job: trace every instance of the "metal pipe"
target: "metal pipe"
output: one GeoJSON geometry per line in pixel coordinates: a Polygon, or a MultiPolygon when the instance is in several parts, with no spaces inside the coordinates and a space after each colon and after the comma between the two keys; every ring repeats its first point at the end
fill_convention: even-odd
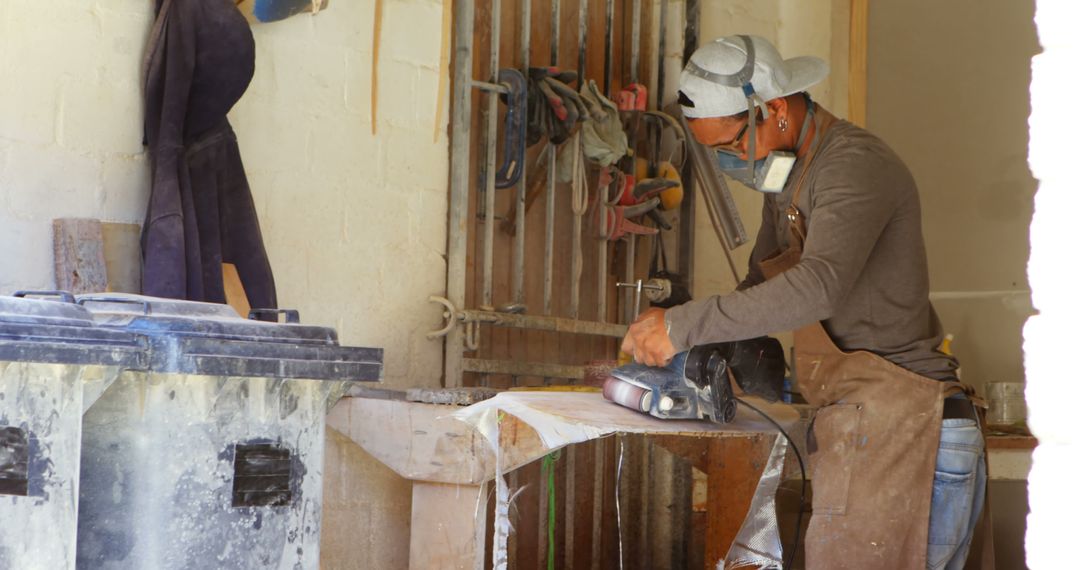
{"type": "Polygon", "coordinates": [[[464,310],[456,313],[453,318],[462,323],[476,322],[490,324],[494,326],[556,332],[562,333],[621,338],[625,336],[627,329],[626,325],[599,322],[583,321],[558,317],[514,314],[495,311],[471,310],[464,310]]]}
{"type": "Polygon", "coordinates": [[[580,302],[580,285],[582,274],[582,235],[583,217],[587,209],[588,202],[587,197],[588,188],[585,179],[581,145],[581,136],[580,131],[574,136],[573,147],[573,172],[572,179],[571,208],[573,216],[573,224],[571,262],[571,284],[570,317],[576,320],[579,316],[580,302]]]}
{"type": "Polygon", "coordinates": [[[549,154],[546,197],[545,222],[545,244],[543,290],[543,314],[548,315],[552,314],[553,263],[554,253],[556,177],[557,173],[557,159],[556,155],[557,147],[549,143],[548,148],[549,154]]]}
{"type": "MultiPolygon", "coordinates": [[[[527,198],[527,169],[523,169],[519,181],[517,191],[516,231],[513,243],[513,259],[514,271],[512,277],[513,302],[521,307],[525,305],[524,283],[525,279],[525,246],[527,198]]],[[[521,0],[520,8],[521,12],[521,60],[522,72],[527,79],[529,75],[531,40],[531,0],[521,0]]]]}
{"type": "Polygon", "coordinates": [[[663,110],[663,105],[665,82],[666,31],[668,6],[668,0],[659,0],[660,5],[659,12],[658,35],[658,52],[659,56],[658,60],[657,75],[656,92],[653,98],[653,108],[657,110],[663,110]]]}
{"type": "MultiPolygon", "coordinates": [[[[486,97],[486,131],[485,142],[486,162],[484,166],[484,233],[483,256],[483,287],[481,301],[481,308],[493,309],[493,283],[495,211],[495,189],[498,127],[498,93],[494,90],[488,90],[486,97]]],[[[501,0],[491,0],[491,39],[489,49],[489,69],[491,85],[497,85],[500,53],[501,13],[501,0]]]]}
{"type": "MultiPolygon", "coordinates": [[[[639,307],[640,297],[640,287],[636,289],[622,289],[624,303],[623,308],[624,322],[631,324],[636,317],[636,307],[639,307]],[[633,302],[635,291],[638,298],[638,303],[633,302]]],[[[626,264],[624,272],[626,282],[631,283],[635,281],[635,277],[636,241],[636,236],[632,234],[626,235],[626,264]]]]}
{"type": "MultiPolygon", "coordinates": [[[[477,89],[488,92],[493,92],[501,94],[506,94],[510,93],[510,89],[506,85],[484,81],[472,80],[472,86],[477,89]]],[[[498,51],[498,44],[495,44],[494,50],[498,51]]],[[[493,80],[497,80],[496,76],[493,80]]],[[[499,24],[492,24],[496,26],[499,24]]],[[[495,73],[497,74],[497,69],[495,73]]]]}
{"type": "Polygon", "coordinates": [[[639,83],[641,29],[641,0],[633,0],[632,5],[631,44],[631,62],[630,79],[631,83],[639,83]]]}
{"type": "Polygon", "coordinates": [[[473,372],[485,374],[500,374],[518,377],[527,376],[559,378],[582,380],[585,376],[585,366],[579,366],[542,363],[535,363],[516,361],[495,360],[463,358],[463,369],[467,372],[473,372]]]}
{"type": "MultiPolygon", "coordinates": [[[[469,147],[472,117],[471,96],[473,33],[475,13],[474,0],[460,0],[454,4],[454,20],[455,24],[454,49],[453,116],[451,122],[451,147],[453,155],[451,161],[447,256],[447,298],[459,306],[465,303],[467,268],[467,223],[471,183],[469,179],[470,164],[469,147]]],[[[458,387],[462,385],[464,330],[456,327],[447,337],[444,366],[444,385],[448,387],[458,387]]]]}
{"type": "MultiPolygon", "coordinates": [[[[597,306],[597,320],[601,322],[607,322],[607,310],[606,305],[607,299],[606,295],[607,291],[607,264],[608,242],[606,238],[601,237],[598,241],[598,255],[597,266],[598,270],[597,281],[598,291],[597,306]]],[[[597,190],[602,194],[598,196],[598,210],[599,226],[606,229],[608,212],[607,209],[600,201],[604,200],[604,187],[597,190]]]]}
{"type": "MultiPolygon", "coordinates": [[[[545,224],[545,247],[543,289],[543,314],[548,315],[552,314],[553,263],[554,253],[555,213],[555,204],[557,165],[556,145],[549,143],[548,148],[549,156],[546,195],[545,224]]],[[[551,40],[550,59],[551,67],[557,67],[558,63],[560,28],[560,0],[552,0],[551,40]]]]}
{"type": "Polygon", "coordinates": [[[614,0],[606,0],[605,23],[605,39],[604,43],[605,47],[604,62],[604,95],[611,98],[611,92],[613,67],[612,63],[613,51],[613,38],[614,4],[614,0]]]}
{"type": "Polygon", "coordinates": [[[588,30],[588,0],[579,0],[578,42],[578,90],[585,83],[586,64],[587,32],[588,30]]]}

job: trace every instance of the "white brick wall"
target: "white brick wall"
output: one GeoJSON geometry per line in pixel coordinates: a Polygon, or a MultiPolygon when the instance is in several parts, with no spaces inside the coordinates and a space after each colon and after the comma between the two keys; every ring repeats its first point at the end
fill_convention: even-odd
{"type": "Polygon", "coordinates": [[[0,3],[0,292],[9,293],[16,288],[45,288],[53,286],[51,219],[69,216],[94,217],[113,221],[136,222],[142,219],[147,193],[147,168],[141,145],[141,109],[138,74],[153,3],[118,0],[54,0],[43,3],[30,0],[5,0],[0,3]]]}
{"type": "MultiPolygon", "coordinates": [[[[257,71],[248,93],[231,114],[277,280],[281,304],[299,309],[305,322],[336,326],[344,342],[386,348],[386,383],[393,387],[438,385],[442,364],[442,345],[423,336],[441,324],[440,308],[426,302],[427,295],[444,292],[448,164],[447,109],[437,143],[433,141],[442,4],[427,0],[386,0],[381,51],[378,136],[371,135],[372,0],[334,2],[326,13],[253,26],[257,44],[257,71]]],[[[51,219],[66,216],[94,217],[112,221],[142,222],[148,193],[148,164],[141,145],[142,110],[139,74],[153,3],[148,0],[0,0],[0,294],[19,288],[44,288],[53,286],[51,219]]],[[[338,476],[328,481],[326,512],[328,524],[324,529],[323,567],[376,568],[400,566],[408,557],[409,491],[395,476],[369,477],[377,462],[360,451],[330,437],[327,470],[338,476]],[[378,537],[379,547],[355,549],[357,536],[378,537]],[[356,455],[347,466],[335,458],[356,455]]]]}
{"type": "MultiPolygon", "coordinates": [[[[445,112],[438,142],[433,142],[442,4],[426,0],[387,1],[384,10],[379,86],[378,136],[371,136],[372,1],[339,2],[318,17],[303,16],[273,24],[256,24],[257,72],[248,93],[232,113],[283,304],[299,308],[305,321],[337,326],[345,342],[386,347],[387,382],[400,386],[437,383],[441,368],[441,345],[422,336],[440,323],[439,309],[425,298],[444,289],[448,148],[445,112]]],[[[94,217],[111,221],[142,222],[148,191],[148,166],[141,143],[142,110],[139,74],[153,3],[124,0],[54,0],[45,4],[24,0],[0,1],[0,292],[52,286],[50,222],[57,217],[94,217]]]]}

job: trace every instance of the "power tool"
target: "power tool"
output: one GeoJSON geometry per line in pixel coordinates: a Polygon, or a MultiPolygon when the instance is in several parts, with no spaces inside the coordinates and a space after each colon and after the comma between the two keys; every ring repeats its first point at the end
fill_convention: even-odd
{"type": "Polygon", "coordinates": [[[663,419],[709,419],[716,423],[728,423],[734,420],[737,404],[731,383],[732,378],[744,393],[759,396],[771,402],[779,400],[782,394],[786,366],[783,347],[777,339],[768,336],[746,340],[700,345],[676,355],[669,364],[663,367],[650,367],[636,362],[612,370],[604,383],[603,394],[606,399],[631,409],[663,419]]]}

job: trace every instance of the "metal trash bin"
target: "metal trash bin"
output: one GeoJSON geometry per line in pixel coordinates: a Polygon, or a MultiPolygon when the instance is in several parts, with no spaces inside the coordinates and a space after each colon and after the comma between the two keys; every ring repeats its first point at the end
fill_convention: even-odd
{"type": "Polygon", "coordinates": [[[0,569],[75,569],[76,558],[77,501],[79,492],[80,449],[83,412],[128,368],[141,368],[145,354],[139,338],[129,333],[98,329],[87,311],[77,305],[70,293],[17,293],[15,297],[0,297],[0,569]],[[24,298],[28,296],[49,295],[51,300],[24,298]]]}
{"type": "Polygon", "coordinates": [[[229,306],[123,295],[108,298],[80,297],[100,325],[142,335],[148,342],[148,373],[122,378],[111,386],[84,418],[82,480],[79,502],[78,568],[97,569],[318,569],[326,412],[355,381],[378,381],[382,373],[382,349],[340,347],[334,329],[300,325],[297,313],[285,310],[286,324],[241,319],[229,306]]]}

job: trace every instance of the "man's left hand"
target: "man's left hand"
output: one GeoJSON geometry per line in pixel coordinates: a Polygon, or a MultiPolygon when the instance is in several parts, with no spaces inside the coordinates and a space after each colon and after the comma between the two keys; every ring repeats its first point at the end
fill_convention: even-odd
{"type": "Polygon", "coordinates": [[[665,323],[665,316],[666,310],[661,308],[651,308],[642,313],[638,317],[630,326],[627,334],[624,338],[621,347],[622,351],[633,356],[635,361],[649,366],[666,366],[676,354],[665,323]]]}

